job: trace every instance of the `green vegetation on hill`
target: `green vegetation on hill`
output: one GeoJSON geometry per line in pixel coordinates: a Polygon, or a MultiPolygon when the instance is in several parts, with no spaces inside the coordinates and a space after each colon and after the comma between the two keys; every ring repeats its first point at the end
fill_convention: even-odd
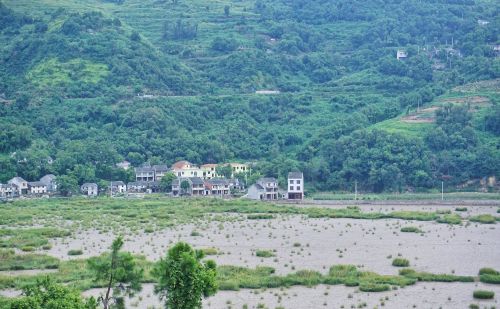
{"type": "Polygon", "coordinates": [[[146,161],[171,163],[181,158],[198,164],[234,160],[261,161],[255,173],[283,179],[289,170],[302,169],[308,183],[321,190],[347,189],[356,181],[363,191],[399,191],[437,187],[443,177],[452,185],[500,173],[499,132],[500,116],[498,98],[499,58],[492,47],[498,44],[498,4],[490,1],[354,1],[256,0],[228,1],[201,0],[185,1],[127,0],[123,1],[75,0],[52,1],[2,0],[0,7],[0,183],[17,174],[33,181],[48,172],[68,176],[73,184],[106,180],[131,180],[130,174],[116,169],[113,164],[125,159],[137,165],[146,161]],[[485,96],[487,103],[456,104],[445,100],[457,94],[468,97],[485,96]],[[256,95],[255,90],[280,90],[281,94],[272,96],[256,95]],[[406,50],[408,58],[396,60],[397,49],[406,50]],[[416,118],[413,122],[400,121],[405,117],[416,118]],[[54,164],[47,163],[48,156],[55,160],[54,164]],[[481,80],[490,80],[484,84],[474,83],[481,80]]]}

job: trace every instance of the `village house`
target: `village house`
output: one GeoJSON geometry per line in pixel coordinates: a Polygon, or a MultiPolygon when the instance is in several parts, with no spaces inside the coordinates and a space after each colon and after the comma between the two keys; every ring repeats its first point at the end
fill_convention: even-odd
{"type": "Polygon", "coordinates": [[[172,165],[172,172],[178,177],[186,178],[195,177],[202,177],[203,175],[203,171],[197,166],[187,161],[183,160],[177,162],[172,165]]]}
{"type": "Polygon", "coordinates": [[[226,196],[230,195],[230,183],[228,180],[219,178],[214,178],[205,181],[205,190],[204,194],[206,195],[219,196],[226,196]]]}
{"type": "Polygon", "coordinates": [[[122,181],[112,181],[110,184],[111,193],[114,194],[122,194],[127,192],[127,188],[125,183],[122,181]]]}
{"type": "Polygon", "coordinates": [[[80,188],[82,194],[83,194],[87,196],[97,196],[98,194],[98,185],[95,183],[84,183],[80,188]]]}
{"type": "Polygon", "coordinates": [[[180,177],[173,180],[172,183],[172,196],[180,196],[184,195],[191,196],[200,196],[204,195],[205,188],[205,184],[202,178],[198,177],[188,177],[186,178],[180,177]],[[185,188],[182,188],[185,181],[189,185],[185,188]]]}
{"type": "Polygon", "coordinates": [[[139,167],[135,168],[136,181],[146,181],[144,182],[154,181],[155,179],[155,173],[154,169],[150,166],[142,166],[144,167],[139,167]]]}
{"type": "Polygon", "coordinates": [[[125,160],[125,161],[120,162],[116,164],[116,167],[120,168],[124,170],[128,170],[130,168],[131,164],[131,163],[125,160]]]}
{"type": "Polygon", "coordinates": [[[167,165],[154,165],[152,166],[154,173],[154,181],[160,181],[162,177],[166,175],[170,170],[167,165]]]}
{"type": "Polygon", "coordinates": [[[248,164],[240,163],[229,163],[232,169],[232,173],[231,177],[234,178],[235,176],[236,175],[242,173],[246,173],[250,171],[248,164]]]}
{"type": "Polygon", "coordinates": [[[28,183],[29,193],[33,195],[39,195],[46,194],[47,192],[47,187],[43,182],[37,181],[39,182],[30,182],[28,183]]]}
{"type": "Polygon", "coordinates": [[[144,193],[148,192],[150,182],[142,181],[136,181],[134,182],[129,182],[127,185],[127,191],[130,193],[144,193]]]}
{"type": "Polygon", "coordinates": [[[9,184],[17,185],[16,186],[18,190],[18,194],[16,195],[24,195],[28,193],[28,182],[22,178],[20,177],[14,177],[8,181],[8,185],[9,184]]]}
{"type": "Polygon", "coordinates": [[[397,55],[396,53],[397,59],[398,60],[405,60],[408,56],[407,52],[404,50],[397,50],[397,55]]]}
{"type": "Polygon", "coordinates": [[[18,187],[14,184],[0,184],[0,197],[6,198],[10,198],[17,197],[19,193],[18,187]]]}
{"type": "Polygon", "coordinates": [[[43,176],[40,180],[41,183],[45,184],[45,185],[47,188],[47,192],[49,193],[53,193],[57,191],[57,189],[56,176],[52,174],[48,174],[48,175],[43,176]]]}
{"type": "Polygon", "coordinates": [[[287,198],[290,200],[303,200],[304,196],[304,182],[303,173],[299,172],[290,172],[288,175],[288,191],[287,198]]]}
{"type": "Polygon", "coordinates": [[[218,177],[216,170],[218,166],[217,164],[203,164],[205,165],[201,165],[200,167],[202,171],[202,175],[203,179],[210,179],[218,177]]]}
{"type": "Polygon", "coordinates": [[[248,188],[248,192],[247,197],[251,199],[258,200],[277,200],[279,196],[278,191],[279,191],[277,179],[273,178],[261,178],[254,184],[248,188]]]}

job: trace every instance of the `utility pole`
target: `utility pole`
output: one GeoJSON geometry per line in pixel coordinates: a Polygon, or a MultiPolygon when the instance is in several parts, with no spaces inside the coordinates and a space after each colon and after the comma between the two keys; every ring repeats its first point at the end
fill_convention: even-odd
{"type": "Polygon", "coordinates": [[[444,198],[444,181],[442,181],[441,199],[443,202],[444,198]]]}
{"type": "Polygon", "coordinates": [[[357,200],[357,180],[355,180],[355,200],[357,200]]]}

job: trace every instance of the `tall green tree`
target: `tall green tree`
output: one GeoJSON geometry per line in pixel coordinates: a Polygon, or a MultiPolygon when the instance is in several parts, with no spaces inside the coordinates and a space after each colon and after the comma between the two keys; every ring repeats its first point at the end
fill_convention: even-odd
{"type": "Polygon", "coordinates": [[[195,250],[188,244],[181,242],[169,249],[167,257],[159,262],[153,271],[153,275],[158,279],[158,283],[155,287],[155,291],[162,299],[166,299],[165,308],[172,309],[197,309],[202,307],[202,297],[207,297],[215,294],[217,290],[216,277],[216,264],[211,260],[202,263],[204,253],[200,250],[195,250]]]}
{"type": "Polygon", "coordinates": [[[10,304],[10,309],[89,309],[97,309],[97,301],[93,298],[84,301],[79,292],[59,284],[57,284],[47,277],[47,278],[39,280],[34,284],[26,287],[22,290],[25,296],[15,300],[10,304]]]}
{"type": "Polygon", "coordinates": [[[168,172],[162,177],[160,183],[160,187],[163,192],[170,192],[172,187],[172,181],[176,179],[177,178],[175,174],[172,172],[168,172]]]}
{"type": "Polygon", "coordinates": [[[99,257],[92,258],[88,261],[88,265],[94,276],[94,280],[99,283],[104,283],[106,286],[106,294],[98,298],[104,309],[108,309],[113,302],[118,304],[123,302],[123,295],[133,295],[134,292],[141,290],[141,280],[143,277],[143,269],[138,266],[133,256],[127,252],[120,252],[123,246],[123,238],[119,237],[112,242],[111,252],[99,257]]]}

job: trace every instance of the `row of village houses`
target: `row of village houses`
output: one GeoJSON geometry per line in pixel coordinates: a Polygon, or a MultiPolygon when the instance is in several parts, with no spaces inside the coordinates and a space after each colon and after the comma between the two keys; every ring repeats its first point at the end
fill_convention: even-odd
{"type": "MultiPolygon", "coordinates": [[[[116,195],[128,193],[150,193],[161,192],[161,178],[171,171],[177,178],[171,182],[171,196],[214,196],[227,197],[231,195],[233,191],[245,192],[244,197],[260,200],[295,199],[302,200],[304,195],[304,183],[303,174],[299,172],[288,173],[287,188],[284,192],[278,187],[278,181],[274,178],[261,178],[247,189],[241,181],[235,177],[237,174],[250,172],[250,165],[241,163],[229,163],[222,166],[231,166],[231,177],[227,179],[217,173],[218,164],[207,164],[198,166],[186,161],[180,161],[173,164],[170,168],[165,165],[146,165],[135,169],[135,177],[136,181],[126,184],[122,181],[112,181],[107,189],[101,191],[108,192],[112,195],[116,195]]],[[[38,182],[28,182],[20,177],[15,177],[6,184],[0,184],[0,197],[12,198],[27,195],[37,196],[56,193],[57,189],[56,176],[51,174],[43,177],[38,182]]],[[[95,183],[84,183],[80,188],[81,193],[88,196],[98,196],[101,188],[95,183]]],[[[126,162],[122,162],[120,167],[127,169],[130,168],[126,162]]]]}

